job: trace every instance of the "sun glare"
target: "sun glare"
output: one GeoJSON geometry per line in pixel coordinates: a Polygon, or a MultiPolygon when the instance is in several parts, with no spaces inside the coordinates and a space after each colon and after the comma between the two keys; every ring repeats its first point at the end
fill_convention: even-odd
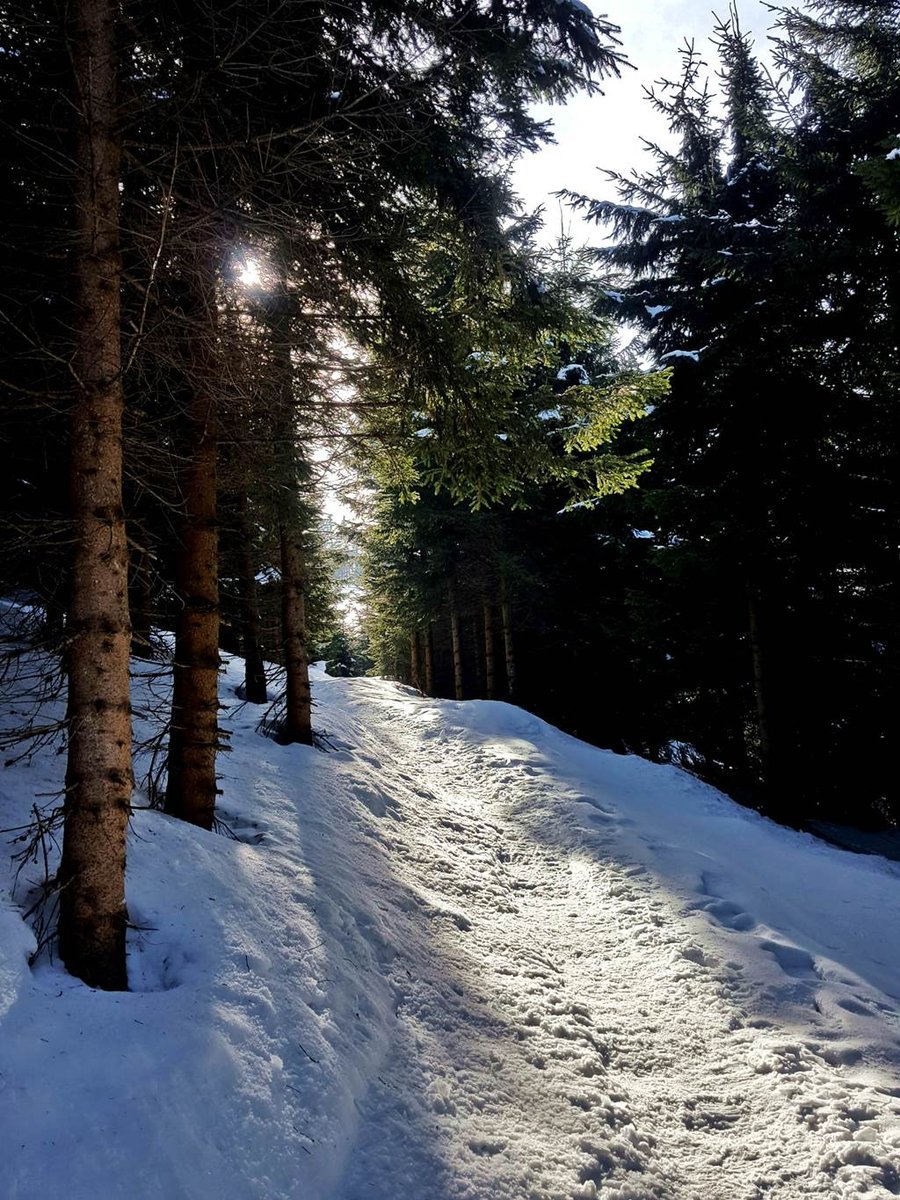
{"type": "Polygon", "coordinates": [[[244,286],[250,288],[257,288],[262,286],[263,280],[260,268],[260,264],[254,259],[244,259],[240,264],[238,276],[239,282],[244,286]]]}

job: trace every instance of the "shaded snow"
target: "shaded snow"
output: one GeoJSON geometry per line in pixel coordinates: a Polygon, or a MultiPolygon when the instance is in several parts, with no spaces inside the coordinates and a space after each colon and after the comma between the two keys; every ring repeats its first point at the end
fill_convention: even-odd
{"type": "MultiPolygon", "coordinates": [[[[383,680],[332,680],[315,671],[316,719],[330,750],[277,746],[255,732],[256,711],[234,703],[239,664],[230,662],[221,689],[233,750],[222,762],[222,814],[234,838],[199,832],[153,811],[134,818],[129,863],[131,994],[95,994],[50,965],[26,966],[33,939],[8,892],[0,909],[0,1138],[5,1196],[346,1200],[591,1200],[725,1200],[887,1197],[900,1191],[900,1089],[897,1076],[900,967],[893,949],[900,910],[900,868],[879,858],[856,856],[771,824],[679,770],[592,748],[505,703],[435,701],[383,680]]],[[[24,820],[34,793],[60,786],[63,759],[48,754],[4,772],[2,825],[24,820]]],[[[151,674],[143,667],[137,702],[145,702],[151,674]]]]}

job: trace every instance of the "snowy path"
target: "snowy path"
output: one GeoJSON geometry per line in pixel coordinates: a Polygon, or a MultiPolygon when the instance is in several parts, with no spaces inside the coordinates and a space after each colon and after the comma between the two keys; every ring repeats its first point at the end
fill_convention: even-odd
{"type": "MultiPolygon", "coordinates": [[[[35,937],[21,916],[33,899],[28,871],[15,887],[15,862],[0,882],[0,1200],[514,1200],[882,1200],[900,1194],[900,864],[848,853],[763,821],[682,772],[591,748],[508,704],[434,701],[382,680],[331,680],[315,671],[316,722],[331,750],[275,745],[257,732],[258,711],[235,701],[241,663],[231,660],[223,673],[221,695],[232,752],[221,757],[221,815],[235,837],[203,832],[154,811],[136,812],[128,846],[129,993],[94,993],[45,958],[29,967],[35,937]]],[[[45,753],[7,768],[0,780],[0,828],[27,823],[35,796],[59,793],[64,759],[45,753]]],[[[135,692],[138,713],[165,702],[166,673],[139,664],[135,692]]]]}
{"type": "MultiPolygon", "coordinates": [[[[441,1197],[696,1197],[700,1200],[899,1193],[900,1108],[885,1079],[850,1078],[844,1062],[856,1056],[814,1008],[814,959],[780,943],[774,970],[784,978],[767,1005],[808,1008],[804,1037],[777,1027],[738,962],[718,956],[702,943],[710,918],[693,916],[622,849],[622,835],[630,820],[558,781],[528,735],[541,723],[505,706],[485,706],[489,733],[473,739],[468,728],[453,736],[453,705],[436,706],[368,681],[356,684],[360,718],[349,736],[397,804],[386,835],[400,887],[384,889],[385,921],[404,950],[386,967],[396,992],[397,1027],[390,1055],[363,1105],[358,1145],[335,1195],[347,1200],[394,1195],[441,1197]]],[[[746,927],[726,901],[711,901],[718,922],[746,927]]]]}

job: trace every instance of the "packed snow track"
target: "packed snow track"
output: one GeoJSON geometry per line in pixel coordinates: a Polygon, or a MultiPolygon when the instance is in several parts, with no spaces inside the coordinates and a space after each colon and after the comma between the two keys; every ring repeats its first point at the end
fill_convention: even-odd
{"type": "MultiPolygon", "coordinates": [[[[760,819],[681,771],[591,748],[509,704],[431,700],[388,681],[314,679],[322,749],[277,746],[255,731],[258,714],[234,699],[240,664],[231,661],[222,684],[233,749],[223,763],[222,817],[233,838],[197,832],[152,811],[137,814],[130,849],[131,993],[94,994],[45,961],[27,969],[31,941],[12,893],[5,907],[0,968],[0,1148],[8,1165],[0,1195],[135,1198],[351,1200],[744,1200],[900,1196],[900,972],[894,951],[900,911],[899,865],[838,850],[760,819]]],[[[9,772],[4,795],[12,809],[51,786],[58,759],[9,772]]]]}

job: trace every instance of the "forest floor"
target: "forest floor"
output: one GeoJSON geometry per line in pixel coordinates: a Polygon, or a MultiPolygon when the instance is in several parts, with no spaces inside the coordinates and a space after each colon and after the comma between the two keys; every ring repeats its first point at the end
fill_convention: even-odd
{"type": "MultiPolygon", "coordinates": [[[[258,713],[236,699],[240,661],[230,660],[222,677],[223,720],[232,748],[222,761],[222,831],[209,835],[147,809],[135,813],[129,847],[130,993],[93,993],[44,956],[28,967],[34,936],[22,918],[38,866],[2,891],[0,920],[0,1197],[132,1200],[579,1200],[743,1200],[900,1196],[900,864],[844,851],[773,825],[681,771],[589,747],[509,704],[431,700],[386,680],[314,678],[319,749],[279,746],[257,733],[258,713]]],[[[64,759],[46,750],[7,769],[0,780],[0,827],[23,824],[35,796],[59,790],[64,759]]],[[[142,665],[135,685],[139,725],[168,681],[142,665]]]]}

